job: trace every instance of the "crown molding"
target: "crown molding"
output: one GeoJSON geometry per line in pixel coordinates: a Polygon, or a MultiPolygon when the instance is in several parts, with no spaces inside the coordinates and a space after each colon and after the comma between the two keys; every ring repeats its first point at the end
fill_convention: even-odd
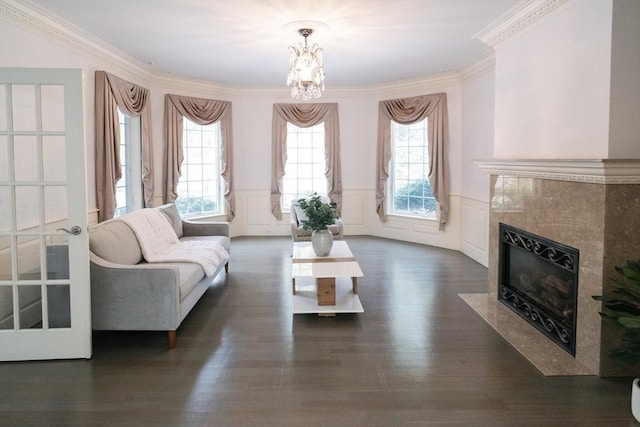
{"type": "Polygon", "coordinates": [[[133,75],[145,81],[151,76],[152,70],[150,66],[118,50],[78,27],[57,17],[41,7],[27,0],[0,0],[0,18],[5,18],[20,27],[38,36],[44,35],[46,39],[61,46],[92,57],[98,61],[133,75]]]}
{"type": "Polygon", "coordinates": [[[209,81],[182,78],[170,74],[162,73],[158,73],[151,76],[151,80],[154,85],[160,87],[168,93],[172,91],[179,92],[192,92],[198,94],[193,96],[201,96],[205,94],[208,96],[216,95],[217,99],[229,99],[238,92],[236,89],[225,86],[219,85],[209,81]]]}
{"type": "Polygon", "coordinates": [[[542,22],[550,16],[559,12],[575,4],[579,0],[524,0],[503,14],[479,32],[472,37],[478,39],[489,46],[495,47],[516,37],[523,32],[542,22]]]}
{"type": "Polygon", "coordinates": [[[478,160],[473,162],[482,170],[492,175],[498,175],[515,176],[562,181],[602,184],[640,184],[640,159],[596,159],[574,160],[522,160],[493,159],[489,160],[478,160]]]}
{"type": "Polygon", "coordinates": [[[454,72],[444,72],[438,74],[414,79],[410,79],[363,88],[361,88],[362,94],[368,95],[382,99],[385,97],[399,97],[402,93],[415,94],[417,91],[422,92],[430,92],[444,91],[455,86],[459,86],[461,82],[459,75],[454,72]]]}

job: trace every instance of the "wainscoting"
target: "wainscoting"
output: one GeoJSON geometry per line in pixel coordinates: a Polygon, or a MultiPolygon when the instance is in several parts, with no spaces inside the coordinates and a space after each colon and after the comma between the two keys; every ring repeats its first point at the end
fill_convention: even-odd
{"type": "MultiPolygon", "coordinates": [[[[439,230],[437,220],[425,220],[395,215],[388,216],[387,221],[382,223],[375,212],[375,192],[366,190],[344,190],[343,195],[342,219],[345,226],[345,235],[368,235],[445,248],[460,251],[484,266],[488,266],[488,249],[489,203],[454,195],[450,195],[450,219],[444,230],[439,230]]],[[[275,220],[270,210],[270,195],[268,190],[252,190],[248,191],[236,191],[237,216],[230,225],[232,236],[290,236],[289,214],[284,212],[282,221],[275,220]]]]}

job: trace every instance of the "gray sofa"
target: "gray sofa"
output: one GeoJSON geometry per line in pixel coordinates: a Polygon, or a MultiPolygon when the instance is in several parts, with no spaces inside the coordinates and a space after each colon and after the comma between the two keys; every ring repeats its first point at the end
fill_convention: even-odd
{"type": "MultiPolygon", "coordinates": [[[[223,268],[228,272],[228,264],[218,265],[214,275],[206,276],[201,265],[187,262],[145,263],[139,243],[132,229],[118,217],[93,226],[89,230],[90,252],[92,326],[94,330],[143,330],[168,332],[169,348],[175,347],[177,328],[223,268]]],[[[180,240],[209,240],[219,242],[228,253],[230,249],[229,224],[222,222],[193,222],[182,220],[174,203],[154,208],[165,214],[180,240]]]]}

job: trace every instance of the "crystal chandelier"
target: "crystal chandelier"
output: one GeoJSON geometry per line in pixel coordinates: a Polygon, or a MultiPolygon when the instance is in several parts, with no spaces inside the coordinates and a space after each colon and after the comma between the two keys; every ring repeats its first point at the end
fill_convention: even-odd
{"type": "Polygon", "coordinates": [[[292,88],[291,95],[294,98],[306,100],[319,98],[324,90],[324,75],[322,55],[322,49],[315,43],[310,49],[307,44],[307,37],[313,33],[312,29],[304,28],[297,31],[304,37],[304,46],[301,42],[298,47],[290,46],[290,68],[287,80],[287,85],[292,88]]]}

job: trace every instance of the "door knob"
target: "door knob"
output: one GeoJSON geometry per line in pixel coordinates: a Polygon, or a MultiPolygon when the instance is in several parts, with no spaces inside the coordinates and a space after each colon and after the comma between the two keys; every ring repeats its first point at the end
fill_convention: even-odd
{"type": "Polygon", "coordinates": [[[81,233],[82,229],[78,226],[72,226],[70,230],[63,228],[58,228],[57,231],[63,231],[69,234],[75,235],[79,235],[81,233]]]}

